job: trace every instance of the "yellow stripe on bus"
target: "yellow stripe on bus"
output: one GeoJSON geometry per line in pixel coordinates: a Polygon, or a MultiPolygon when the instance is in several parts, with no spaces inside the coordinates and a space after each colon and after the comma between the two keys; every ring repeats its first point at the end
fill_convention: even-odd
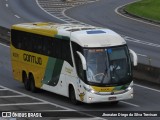
{"type": "Polygon", "coordinates": [[[101,87],[91,86],[94,91],[99,92],[112,92],[113,91],[115,87],[101,87]]]}

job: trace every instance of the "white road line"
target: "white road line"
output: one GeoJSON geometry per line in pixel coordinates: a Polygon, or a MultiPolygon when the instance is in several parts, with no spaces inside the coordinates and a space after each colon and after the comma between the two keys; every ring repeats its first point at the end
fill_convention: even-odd
{"type": "Polygon", "coordinates": [[[19,19],[20,18],[22,18],[20,16],[16,15],[14,15],[15,17],[19,19]]]}
{"type": "Polygon", "coordinates": [[[152,91],[159,92],[160,94],[160,90],[159,90],[152,88],[141,85],[137,84],[133,84],[136,86],[147,89],[152,91]]]}
{"type": "Polygon", "coordinates": [[[123,101],[119,101],[122,103],[130,105],[136,107],[140,107],[140,106],[135,104],[123,101]]]}
{"type": "Polygon", "coordinates": [[[0,96],[0,98],[9,98],[22,97],[27,97],[23,95],[13,95],[11,96],[0,96]]]}
{"type": "Polygon", "coordinates": [[[55,16],[43,9],[39,3],[38,0],[36,0],[36,2],[39,7],[40,9],[41,7],[41,11],[42,10],[46,13],[53,17],[58,19],[64,22],[68,23],[70,23],[66,21],[55,16]]]}
{"type": "Polygon", "coordinates": [[[41,101],[42,102],[52,105],[58,107],[69,110],[77,111],[72,109],[71,109],[67,107],[62,106],[54,103],[52,103],[48,101],[43,100],[32,96],[30,95],[25,94],[12,89],[2,86],[0,86],[1,87],[9,90],[13,92],[18,93],[18,94],[23,95],[30,98],[41,101]]]}
{"type": "Polygon", "coordinates": [[[143,41],[138,39],[132,38],[124,35],[120,35],[127,41],[128,41],[142,44],[156,47],[160,47],[160,45],[158,44],[145,41],[143,41]]]}
{"type": "MultiPolygon", "coordinates": [[[[132,38],[134,39],[130,40],[132,39],[127,39],[124,37],[126,41],[128,41],[136,43],[143,44],[149,46],[158,47],[159,49],[160,45],[158,44],[152,43],[140,40],[132,38]]],[[[127,37],[127,36],[126,35],[126,37],[127,37]]]]}
{"type": "Polygon", "coordinates": [[[6,4],[6,8],[7,7],[10,5],[6,4]]]}
{"type": "Polygon", "coordinates": [[[152,23],[148,22],[138,19],[132,17],[126,16],[118,12],[118,8],[119,9],[129,4],[134,3],[139,1],[141,0],[136,0],[138,1],[131,2],[124,5],[120,6],[115,9],[115,13],[116,13],[121,16],[129,19],[143,23],[154,26],[159,27],[160,27],[160,25],[159,25],[152,23]]]}
{"type": "Polygon", "coordinates": [[[10,48],[8,47],[11,47],[2,43],[0,43],[0,45],[10,48]]]}
{"type": "Polygon", "coordinates": [[[49,103],[39,102],[35,102],[33,103],[19,103],[7,104],[0,104],[0,107],[5,106],[16,106],[21,105],[19,106],[24,105],[38,105],[43,104],[47,104],[49,103]]]}
{"type": "Polygon", "coordinates": [[[137,54],[138,56],[147,57],[149,56],[142,54],[137,54]]]}
{"type": "Polygon", "coordinates": [[[65,12],[67,10],[72,8],[67,8],[69,9],[66,9],[62,11],[62,15],[69,19],[76,21],[74,22],[79,22],[81,24],[90,25],[77,20],[66,15],[65,12]]]}
{"type": "Polygon", "coordinates": [[[7,91],[7,89],[0,89],[0,91],[7,91]]]}

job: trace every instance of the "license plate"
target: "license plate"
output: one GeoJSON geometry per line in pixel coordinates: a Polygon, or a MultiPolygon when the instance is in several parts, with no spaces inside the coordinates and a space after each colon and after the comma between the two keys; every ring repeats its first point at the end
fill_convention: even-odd
{"type": "Polygon", "coordinates": [[[118,98],[114,97],[109,97],[109,100],[116,100],[118,98]]]}

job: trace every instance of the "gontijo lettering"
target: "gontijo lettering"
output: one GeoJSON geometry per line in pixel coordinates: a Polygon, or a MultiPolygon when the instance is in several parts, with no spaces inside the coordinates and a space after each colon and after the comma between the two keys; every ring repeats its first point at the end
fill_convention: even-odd
{"type": "Polygon", "coordinates": [[[42,58],[41,57],[37,57],[33,55],[25,54],[24,52],[23,56],[23,60],[29,62],[36,64],[42,65],[42,58]]]}

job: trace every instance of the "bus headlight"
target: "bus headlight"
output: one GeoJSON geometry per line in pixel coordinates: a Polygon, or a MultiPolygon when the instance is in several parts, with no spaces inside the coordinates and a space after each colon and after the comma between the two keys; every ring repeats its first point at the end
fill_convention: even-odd
{"type": "Polygon", "coordinates": [[[84,88],[86,91],[94,94],[98,92],[94,91],[91,87],[90,89],[90,85],[89,87],[84,86],[84,88]]]}
{"type": "Polygon", "coordinates": [[[126,91],[130,91],[133,87],[133,81],[132,81],[126,90],[126,91]]]}
{"type": "Polygon", "coordinates": [[[129,87],[133,88],[133,84],[134,86],[133,82],[134,81],[132,81],[129,86],[129,87]]]}
{"type": "Polygon", "coordinates": [[[97,93],[97,92],[91,89],[90,92],[93,93],[97,93]]]}
{"type": "Polygon", "coordinates": [[[129,91],[133,88],[129,86],[127,89],[127,91],[129,91]]]}

